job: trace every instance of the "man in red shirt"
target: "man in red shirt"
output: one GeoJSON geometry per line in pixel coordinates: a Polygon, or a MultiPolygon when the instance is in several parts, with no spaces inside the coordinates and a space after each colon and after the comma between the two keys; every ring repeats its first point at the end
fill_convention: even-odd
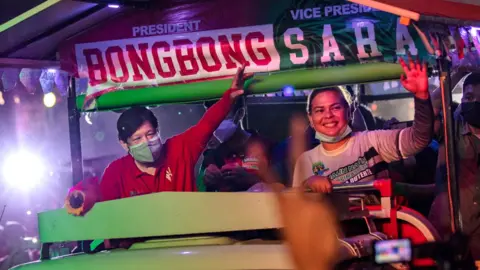
{"type": "MultiPolygon", "coordinates": [[[[228,113],[236,99],[244,93],[243,89],[244,77],[243,79],[244,67],[238,69],[231,86],[225,93],[222,98],[209,109],[197,124],[186,131],[163,142],[158,135],[158,121],[151,111],[143,107],[133,107],[122,113],[117,122],[117,127],[120,143],[124,149],[128,151],[128,155],[114,161],[107,167],[101,180],[98,187],[95,181],[83,181],[71,190],[84,191],[86,197],[91,197],[90,199],[84,198],[85,202],[106,201],[164,191],[196,191],[194,168],[198,159],[214,132],[228,113]]],[[[83,205],[83,211],[75,214],[84,214],[90,207],[83,205]]],[[[76,212],[68,210],[72,213],[76,212]]]]}

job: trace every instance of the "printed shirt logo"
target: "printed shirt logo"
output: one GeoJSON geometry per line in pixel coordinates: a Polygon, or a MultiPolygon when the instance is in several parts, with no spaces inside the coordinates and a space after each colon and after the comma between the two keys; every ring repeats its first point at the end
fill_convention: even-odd
{"type": "Polygon", "coordinates": [[[339,183],[354,183],[359,181],[369,176],[373,175],[372,171],[368,166],[368,162],[365,157],[361,157],[356,161],[346,166],[342,167],[335,171],[331,173],[328,177],[332,182],[339,183]]]}
{"type": "Polygon", "coordinates": [[[172,181],[172,177],[173,175],[171,171],[170,167],[168,167],[166,173],[166,179],[171,182],[172,181]]]}
{"type": "Polygon", "coordinates": [[[319,176],[323,176],[325,172],[329,170],[329,168],[326,168],[323,162],[319,161],[321,162],[319,162],[312,164],[312,170],[314,174],[319,176]]]}

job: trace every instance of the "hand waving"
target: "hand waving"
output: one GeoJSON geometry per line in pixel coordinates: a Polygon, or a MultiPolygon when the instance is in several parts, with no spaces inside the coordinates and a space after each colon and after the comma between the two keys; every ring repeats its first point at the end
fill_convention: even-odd
{"type": "MultiPolygon", "coordinates": [[[[289,248],[290,254],[294,262],[296,270],[321,270],[332,269],[337,262],[339,249],[339,242],[337,238],[337,233],[339,229],[337,220],[334,212],[330,205],[324,200],[314,200],[301,189],[295,189],[285,192],[279,192],[273,185],[279,181],[272,171],[264,167],[260,167],[260,173],[263,177],[264,183],[269,184],[272,190],[276,191],[276,195],[279,208],[280,217],[283,224],[283,236],[289,248]]],[[[304,133],[306,125],[305,120],[301,117],[297,117],[292,120],[291,126],[292,142],[290,152],[291,162],[295,162],[296,158],[305,151],[306,142],[304,133]]]]}
{"type": "Polygon", "coordinates": [[[416,61],[412,60],[411,56],[412,55],[408,54],[408,64],[400,57],[400,63],[403,69],[405,74],[401,74],[401,83],[404,88],[415,95],[415,97],[425,100],[429,98],[428,87],[428,82],[427,67],[425,63],[420,63],[419,59],[416,61]]]}
{"type": "Polygon", "coordinates": [[[243,86],[246,79],[248,78],[244,76],[245,66],[245,64],[243,64],[242,67],[238,68],[238,70],[236,74],[233,79],[232,83],[229,90],[227,91],[230,91],[230,97],[232,101],[234,101],[240,96],[244,94],[243,86]]]}

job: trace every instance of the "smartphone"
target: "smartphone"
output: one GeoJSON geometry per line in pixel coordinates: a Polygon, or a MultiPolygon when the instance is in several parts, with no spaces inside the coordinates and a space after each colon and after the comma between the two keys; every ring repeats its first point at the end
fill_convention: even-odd
{"type": "Polygon", "coordinates": [[[374,259],[376,264],[380,264],[401,263],[410,262],[412,259],[412,247],[410,239],[393,239],[389,240],[378,241],[374,242],[374,259]]]}

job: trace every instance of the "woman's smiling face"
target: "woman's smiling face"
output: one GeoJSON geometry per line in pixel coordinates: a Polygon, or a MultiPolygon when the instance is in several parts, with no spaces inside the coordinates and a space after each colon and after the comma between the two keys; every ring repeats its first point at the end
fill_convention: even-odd
{"type": "Polygon", "coordinates": [[[335,90],[326,90],[316,95],[311,102],[311,110],[308,117],[311,125],[316,131],[325,135],[333,137],[337,136],[343,131],[348,124],[348,107],[344,98],[341,93],[335,90]]]}

